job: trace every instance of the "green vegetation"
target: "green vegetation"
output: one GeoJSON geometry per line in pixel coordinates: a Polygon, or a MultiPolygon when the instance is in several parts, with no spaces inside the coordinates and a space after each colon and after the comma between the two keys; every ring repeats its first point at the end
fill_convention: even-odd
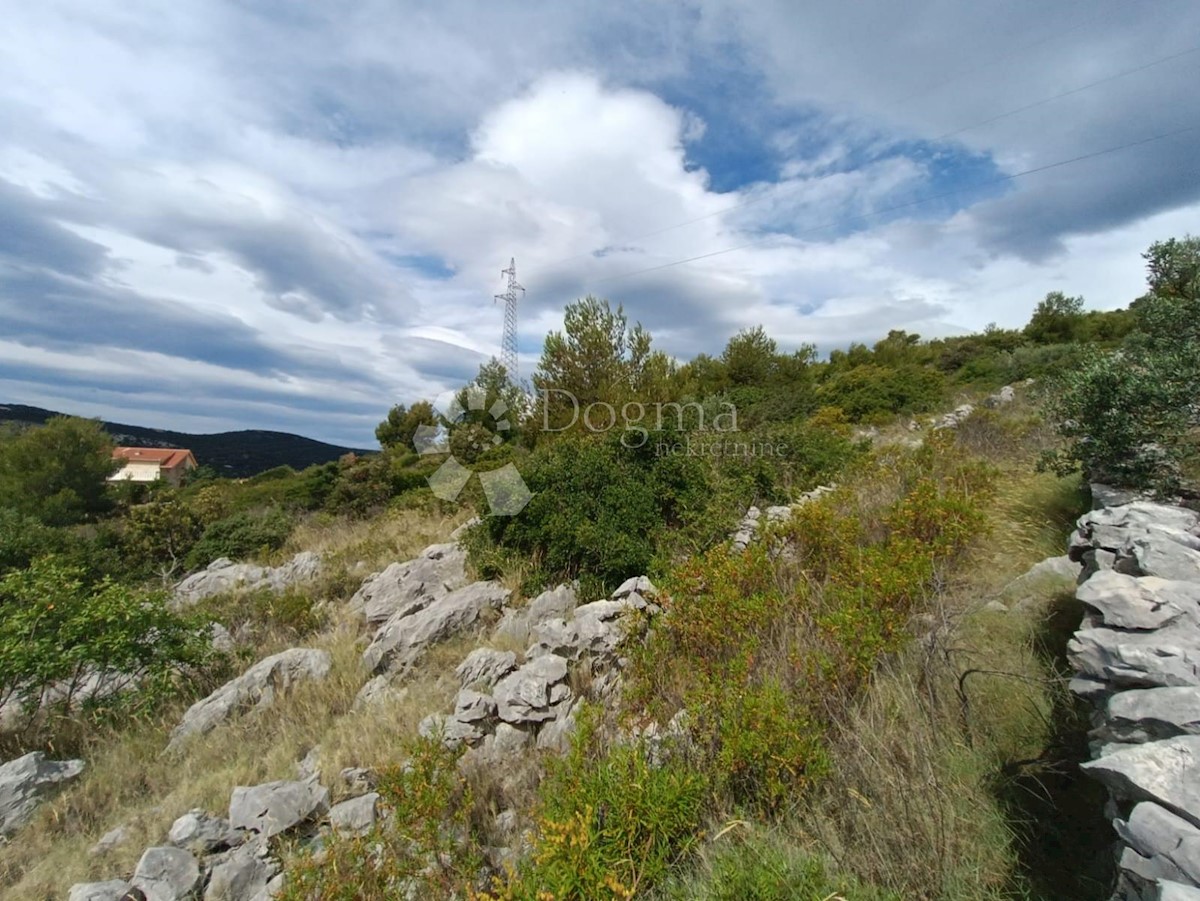
{"type": "MultiPolygon", "coordinates": [[[[902,331],[819,358],[811,346],[784,353],[761,327],[737,333],[720,354],[678,363],[654,347],[651,334],[604,300],[589,297],[567,307],[563,331],[547,337],[530,399],[491,360],[457,396],[460,417],[449,423],[427,401],[393,407],[377,431],[382,451],[296,469],[281,465],[240,481],[198,472],[183,486],[105,486],[112,450],[97,423],[66,419],[0,437],[0,697],[21,728],[2,739],[6,751],[81,749],[103,761],[121,805],[138,796],[125,754],[161,789],[172,776],[157,760],[163,734],[182,707],[232,667],[301,641],[333,648],[334,676],[285,702],[224,768],[216,734],[192,751],[222,775],[264,777],[262,758],[285,770],[315,734],[338,762],[377,766],[386,818],[366,837],[329,839],[321,861],[291,846],[287,899],[472,897],[480,901],[589,901],[593,899],[974,899],[1082,897],[1105,880],[1082,853],[1105,839],[1065,814],[1101,808],[1059,777],[1085,740],[1086,722],[1061,688],[1064,613],[1055,585],[1003,596],[1007,580],[1060,549],[1088,477],[1196,495],[1200,366],[1200,240],[1188,237],[1149,248],[1149,292],[1122,311],[1088,312],[1080,298],[1049,293],[1024,328],[929,341],[902,331]],[[590,601],[631,575],[650,574],[663,591],[646,640],[627,642],[620,704],[581,711],[572,750],[561,759],[530,753],[529,773],[479,774],[433,742],[401,741],[457,687],[430,673],[413,674],[413,696],[383,717],[351,710],[362,677],[354,631],[339,611],[367,572],[413,555],[474,512],[483,519],[465,538],[475,576],[500,578],[523,595],[573,578],[590,601]],[[182,615],[167,608],[164,586],[220,557],[274,564],[298,550],[320,550],[327,572],[304,588],[211,597],[182,615]],[[448,457],[413,445],[442,436],[458,462],[481,474],[513,463],[532,493],[519,516],[491,516],[480,479],[472,477],[453,501],[433,497],[426,481],[448,457]],[[501,800],[531,814],[527,855],[495,881],[479,878],[501,800]],[[750,505],[786,504],[824,483],[837,484],[735,554],[726,540],[750,505]],[[928,431],[929,417],[967,401],[979,408],[955,430],[928,431]],[[219,621],[242,641],[231,659],[210,650],[209,624],[219,621]],[[1005,383],[1019,386],[1014,400],[988,408],[984,400],[1005,383]],[[1014,608],[1004,617],[981,608],[1000,596],[1014,608]],[[1076,856],[1068,874],[1045,848],[1076,856]],[[122,674],[111,694],[87,687],[122,674]],[[1034,472],[1039,453],[1055,471],[1034,472]]],[[[91,783],[88,798],[68,794],[62,810],[94,804],[72,834],[71,853],[81,858],[105,790],[91,783]]],[[[17,884],[37,853],[0,847],[0,875],[17,884]]],[[[178,794],[191,805],[229,791],[225,783],[178,794]]],[[[427,662],[444,670],[465,652],[458,645],[427,662]]],[[[572,672],[573,688],[584,689],[589,673],[572,672]]]]}
{"type": "Polygon", "coordinates": [[[1200,421],[1200,242],[1199,237],[1155,243],[1145,255],[1149,274],[1149,292],[1132,305],[1133,325],[1118,353],[1090,353],[1079,371],[1064,373],[1050,409],[1069,444],[1052,461],[1064,472],[1079,465],[1100,479],[1170,492],[1178,491],[1189,474],[1194,477],[1200,449],[1196,439],[1200,421]]]}
{"type": "Polygon", "coordinates": [[[19,512],[52,526],[70,525],[106,511],[110,503],[104,480],[117,468],[112,458],[112,442],[96,422],[66,417],[55,417],[39,428],[26,430],[6,441],[0,442],[0,507],[19,512]]]}

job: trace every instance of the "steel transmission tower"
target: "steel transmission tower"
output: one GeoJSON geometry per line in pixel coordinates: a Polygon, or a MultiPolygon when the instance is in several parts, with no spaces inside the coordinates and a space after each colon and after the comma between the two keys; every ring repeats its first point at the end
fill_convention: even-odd
{"type": "Polygon", "coordinates": [[[517,317],[518,291],[523,298],[525,290],[516,280],[515,259],[510,259],[510,266],[501,272],[502,277],[507,275],[507,291],[503,294],[495,295],[494,301],[504,301],[504,322],[500,361],[504,367],[509,383],[516,386],[518,379],[517,337],[517,317]]]}

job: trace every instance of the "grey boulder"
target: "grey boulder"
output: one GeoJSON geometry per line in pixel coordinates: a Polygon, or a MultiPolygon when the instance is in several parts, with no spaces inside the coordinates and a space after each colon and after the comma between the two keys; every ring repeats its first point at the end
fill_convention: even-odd
{"type": "Polygon", "coordinates": [[[239,786],[234,788],[231,798],[229,820],[234,828],[256,832],[266,839],[281,834],[323,815],[328,809],[328,791],[314,780],[299,781],[276,781],[253,786],[239,786]]]}
{"type": "Polygon", "coordinates": [[[369,576],[350,600],[350,610],[361,610],[370,625],[380,625],[396,614],[406,615],[419,611],[437,599],[465,586],[468,581],[466,571],[466,552],[454,542],[429,546],[415,559],[390,565],[383,571],[369,576]]]}
{"type": "Polygon", "coordinates": [[[242,835],[223,818],[212,815],[200,809],[193,809],[176,819],[169,831],[167,840],[172,845],[203,855],[239,844],[242,840],[242,835]]]}
{"type": "Polygon", "coordinates": [[[207,733],[228,719],[248,709],[264,709],[271,706],[275,700],[299,682],[323,680],[328,674],[333,660],[327,651],[316,649],[293,648],[261,660],[236,679],[232,680],[190,707],[171,734],[167,750],[174,751],[191,738],[207,733]]]}
{"type": "Polygon", "coordinates": [[[1122,632],[1105,628],[1083,628],[1068,641],[1067,654],[1072,665],[1083,677],[1110,683],[1115,686],[1142,687],[1200,685],[1200,631],[1185,623],[1178,623],[1153,632],[1122,632]]]}
{"type": "Polygon", "coordinates": [[[1144,879],[1165,878],[1200,883],[1200,828],[1153,803],[1143,802],[1136,805],[1126,821],[1116,820],[1114,825],[1118,834],[1135,856],[1128,859],[1122,858],[1122,867],[1144,879]]]}
{"type": "Polygon", "coordinates": [[[1129,630],[1155,630],[1174,622],[1186,613],[1194,615],[1200,611],[1200,586],[1188,582],[1173,581],[1151,576],[1137,577],[1110,570],[1100,570],[1079,586],[1076,592],[1077,599],[1100,613],[1103,623],[1110,627],[1129,630]]]}
{"type": "Polygon", "coordinates": [[[370,792],[361,796],[343,801],[333,806],[329,812],[330,825],[337,834],[352,836],[362,836],[369,832],[375,824],[380,796],[377,792],[370,792]]]}
{"type": "Polygon", "coordinates": [[[129,883],[122,880],[106,880],[108,881],[75,884],[69,890],[67,901],[120,901],[130,887],[129,883]]]}
{"type": "Polygon", "coordinates": [[[198,861],[190,852],[174,847],[151,847],[146,850],[139,861],[131,880],[131,885],[139,889],[145,894],[147,901],[180,901],[193,897],[201,882],[201,871],[198,861]]]}
{"type": "Polygon", "coordinates": [[[170,605],[175,610],[186,608],[205,598],[234,591],[251,591],[264,589],[279,593],[291,585],[314,579],[321,571],[320,556],[312,552],[301,552],[279,567],[263,567],[248,563],[237,564],[227,558],[219,558],[204,569],[184,579],[176,585],[170,605]]]}
{"type": "Polygon", "coordinates": [[[83,772],[85,765],[82,760],[72,760],[60,761],[48,760],[43,752],[35,751],[0,765],[0,836],[9,835],[27,824],[37,807],[54,791],[64,784],[76,778],[83,772]]]}
{"type": "Polygon", "coordinates": [[[498,715],[503,721],[513,724],[542,722],[556,718],[556,711],[551,708],[555,705],[569,699],[571,695],[569,687],[565,685],[568,670],[567,659],[553,654],[546,654],[533,659],[517,670],[499,681],[493,690],[498,715]]]}
{"type": "Polygon", "coordinates": [[[516,668],[516,654],[511,651],[501,651],[488,648],[477,648],[468,654],[455,670],[461,686],[479,685],[485,687],[491,687],[498,680],[516,668]]]}
{"type": "Polygon", "coordinates": [[[1106,740],[1133,743],[1152,742],[1185,734],[1200,734],[1200,687],[1181,686],[1122,691],[1109,698],[1104,711],[1105,724],[1099,731],[1106,740]]]}
{"type": "Polygon", "coordinates": [[[1200,824],[1200,736],[1187,735],[1152,743],[1132,746],[1081,765],[1082,769],[1105,785],[1116,798],[1138,801],[1153,801],[1195,825],[1200,824]]]}
{"type": "Polygon", "coordinates": [[[498,582],[487,581],[473,583],[437,599],[424,608],[413,613],[396,613],[378,631],[362,657],[369,672],[379,674],[388,671],[404,671],[413,665],[429,646],[452,636],[474,625],[485,611],[501,608],[511,592],[498,582]]]}
{"type": "Polygon", "coordinates": [[[212,866],[210,879],[204,894],[204,901],[252,901],[260,892],[264,892],[269,882],[280,870],[279,864],[269,857],[265,843],[257,841],[245,844],[226,855],[212,866]]]}

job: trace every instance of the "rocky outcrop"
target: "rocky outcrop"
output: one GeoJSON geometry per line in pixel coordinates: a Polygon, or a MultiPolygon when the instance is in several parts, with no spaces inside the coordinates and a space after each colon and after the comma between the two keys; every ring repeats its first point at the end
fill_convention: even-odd
{"type": "Polygon", "coordinates": [[[370,626],[379,626],[397,614],[402,616],[418,612],[436,600],[468,584],[466,569],[466,552],[455,543],[431,545],[416,559],[392,564],[382,571],[368,577],[348,604],[352,611],[361,612],[370,626]]]}
{"type": "Polygon", "coordinates": [[[627,579],[609,598],[577,606],[577,586],[564,585],[538,596],[524,608],[506,610],[493,633],[493,641],[508,642],[523,638],[529,643],[522,660],[515,652],[480,647],[468,654],[456,670],[461,687],[452,712],[429,714],[420,725],[420,734],[440,740],[453,749],[466,744],[470,748],[462,761],[498,765],[533,748],[559,753],[567,749],[575,724],[575,713],[581,700],[572,686],[572,672],[577,673],[594,699],[610,695],[619,686],[623,643],[661,609],[653,602],[659,592],[645,575],[627,579]]]}
{"type": "Polygon", "coordinates": [[[168,745],[168,751],[176,750],[189,740],[210,731],[233,716],[251,709],[261,710],[271,706],[278,697],[286,693],[298,682],[324,679],[328,674],[333,660],[326,650],[294,648],[266,658],[255,664],[239,677],[227,683],[205,698],[192,705],[172,732],[168,745]]]}
{"type": "MultiPolygon", "coordinates": [[[[204,901],[268,901],[282,889],[281,862],[272,855],[270,839],[289,833],[304,833],[329,811],[328,792],[314,777],[301,781],[281,781],[234,788],[227,820],[198,809],[186,812],[174,822],[167,835],[167,843],[146,849],[129,881],[113,880],[77,884],[70,889],[70,901],[119,901],[131,887],[140,890],[148,901],[193,901],[202,897],[204,901]]],[[[360,812],[349,820],[359,824],[366,814],[360,812]]]]}
{"type": "Polygon", "coordinates": [[[972,404],[967,403],[957,407],[952,411],[929,421],[934,430],[955,429],[972,415],[975,409],[972,404]]]}
{"type": "Polygon", "coordinates": [[[263,567],[249,563],[235,563],[227,558],[218,558],[204,569],[185,578],[175,586],[170,605],[176,610],[183,609],[209,597],[234,591],[268,590],[279,593],[292,585],[312,580],[320,574],[322,562],[318,554],[311,552],[300,552],[289,561],[277,567],[263,567]]]}
{"type": "MultiPolygon", "coordinates": [[[[1200,897],[1200,515],[1190,510],[1137,499],[1125,503],[1101,506],[1080,518],[1068,555],[1083,571],[1076,593],[1085,610],[1081,626],[1068,644],[1068,657],[1076,673],[1071,688],[1097,705],[1091,734],[1093,759],[1081,767],[1109,789],[1118,839],[1119,878],[1113,901],[1200,897]]],[[[1092,493],[1097,500],[1128,500],[1099,486],[1092,493]]]]}
{"type": "Polygon", "coordinates": [[[43,752],[33,752],[0,765],[0,836],[7,836],[26,825],[39,805],[52,793],[81,774],[85,766],[82,760],[55,761],[47,759],[43,752]]]}
{"type": "Polygon", "coordinates": [[[475,625],[485,611],[499,609],[512,593],[498,582],[476,582],[439,597],[417,610],[400,609],[389,617],[375,634],[363,657],[367,669],[372,673],[403,672],[412,666],[430,646],[475,625]]]}

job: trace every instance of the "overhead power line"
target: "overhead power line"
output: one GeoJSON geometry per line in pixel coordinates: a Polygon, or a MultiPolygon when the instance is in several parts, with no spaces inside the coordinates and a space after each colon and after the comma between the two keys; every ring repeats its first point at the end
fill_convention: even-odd
{"type": "MultiPolygon", "coordinates": [[[[1133,141],[1063,160],[1000,176],[996,178],[967,185],[914,200],[875,210],[868,214],[836,220],[789,235],[793,237],[820,232],[848,222],[865,221],[880,215],[916,206],[966,191],[999,184],[1030,175],[1055,169],[1129,149],[1200,129],[1200,122],[1186,127],[1133,141]]],[[[597,279],[594,283],[603,283],[627,278],[711,258],[762,244],[778,238],[780,234],[776,233],[735,246],[691,257],[597,279]]]]}

